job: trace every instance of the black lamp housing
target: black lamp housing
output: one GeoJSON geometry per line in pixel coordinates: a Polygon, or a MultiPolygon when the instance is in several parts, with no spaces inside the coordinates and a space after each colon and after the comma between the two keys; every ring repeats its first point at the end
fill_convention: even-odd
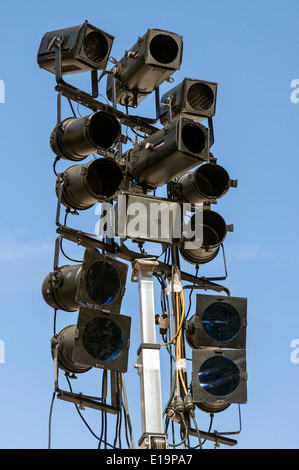
{"type": "Polygon", "coordinates": [[[74,341],[76,333],[76,325],[69,325],[61,330],[57,336],[52,338],[51,343],[51,353],[54,360],[54,353],[57,343],[59,344],[57,360],[58,360],[58,367],[62,370],[69,373],[73,374],[83,373],[89,371],[91,368],[91,366],[76,365],[73,360],[74,341]]]}
{"type": "Polygon", "coordinates": [[[103,111],[98,111],[90,115],[79,118],[67,118],[56,125],[51,134],[50,139],[50,145],[52,150],[57,156],[66,160],[79,161],[85,159],[88,155],[110,149],[115,146],[120,137],[121,129],[120,123],[113,115],[103,111]]]}
{"type": "Polygon", "coordinates": [[[235,180],[231,180],[226,170],[221,166],[215,163],[206,163],[193,170],[193,171],[180,176],[177,181],[177,192],[179,200],[184,202],[188,202],[192,204],[215,201],[225,195],[232,185],[236,185],[235,180]]]}
{"type": "Polygon", "coordinates": [[[76,295],[81,269],[81,264],[77,264],[75,265],[70,265],[62,266],[55,271],[49,273],[45,278],[42,284],[42,295],[46,303],[51,307],[55,309],[71,312],[79,310],[79,305],[76,299],[76,295]]]}
{"type": "Polygon", "coordinates": [[[247,299],[245,298],[227,296],[213,295],[197,294],[196,301],[196,314],[189,320],[186,334],[186,338],[189,345],[193,348],[198,349],[208,347],[246,349],[247,307],[247,299]]]}
{"type": "Polygon", "coordinates": [[[102,309],[81,306],[78,317],[76,332],[74,339],[73,360],[76,365],[89,367],[88,366],[123,372],[127,372],[128,354],[130,343],[130,334],[131,318],[127,316],[116,313],[108,313],[102,309]]]}
{"type": "Polygon", "coordinates": [[[70,312],[79,310],[80,305],[94,306],[105,309],[107,311],[119,312],[121,307],[122,299],[125,292],[126,279],[128,269],[127,265],[107,255],[101,254],[95,249],[85,249],[83,263],[74,265],[62,266],[55,271],[48,274],[44,280],[42,286],[42,295],[47,304],[53,308],[70,312]]]}
{"type": "MultiPolygon", "coordinates": [[[[225,238],[228,231],[232,231],[233,227],[231,225],[227,225],[221,215],[214,211],[204,208],[202,219],[202,224],[198,227],[196,227],[196,214],[192,214],[190,222],[192,232],[201,231],[202,239],[202,243],[199,247],[195,239],[193,247],[190,247],[186,244],[187,240],[185,240],[180,248],[180,252],[183,258],[188,262],[195,265],[204,264],[213,260],[217,255],[221,245],[225,238]]],[[[189,241],[192,242],[194,237],[189,241]]]]}
{"type": "Polygon", "coordinates": [[[194,167],[203,162],[208,161],[209,157],[209,129],[200,124],[185,118],[180,118],[144,140],[130,150],[128,155],[130,171],[135,179],[144,184],[154,189],[161,186],[194,167]]]}
{"type": "Polygon", "coordinates": [[[246,350],[222,349],[192,349],[192,397],[195,403],[216,403],[220,405],[228,403],[247,403],[247,383],[246,360],[246,350]]]}
{"type": "Polygon", "coordinates": [[[171,100],[172,120],[182,117],[191,118],[198,122],[206,118],[214,116],[216,111],[216,100],[218,83],[210,82],[189,78],[185,78],[182,82],[165,93],[161,96],[160,115],[160,121],[164,126],[168,121],[168,116],[167,107],[163,106],[163,104],[167,104],[168,97],[171,96],[171,100]]]}
{"type": "MultiPolygon", "coordinates": [[[[177,70],[179,70],[181,64],[183,47],[182,36],[167,31],[156,29],[149,29],[138,41],[122,58],[117,64],[116,73],[116,102],[122,105],[131,107],[136,106],[149,94],[168,78],[177,70]]],[[[107,79],[107,96],[110,101],[113,101],[113,83],[114,77],[110,74],[107,79]]]]}
{"type": "Polygon", "coordinates": [[[62,69],[61,71],[63,75],[74,74],[94,70],[101,70],[105,69],[107,64],[114,39],[113,36],[93,26],[86,21],[81,25],[48,32],[42,38],[38,53],[37,60],[40,67],[54,74],[56,73],[55,64],[55,47],[53,43],[56,38],[62,38],[62,69]]]}
{"type": "Polygon", "coordinates": [[[86,249],[84,255],[76,296],[76,300],[80,305],[95,306],[115,313],[119,313],[123,297],[125,293],[126,279],[127,277],[128,265],[117,260],[107,255],[101,254],[96,250],[86,249]]]}
{"type": "Polygon", "coordinates": [[[60,185],[62,184],[62,197],[61,202],[67,207],[71,209],[80,210],[90,209],[94,204],[99,201],[104,202],[115,197],[121,191],[124,181],[124,175],[122,167],[113,158],[107,157],[94,159],[88,163],[81,165],[74,165],[70,167],[62,173],[58,174],[56,184],[56,193],[59,194],[60,185]]]}

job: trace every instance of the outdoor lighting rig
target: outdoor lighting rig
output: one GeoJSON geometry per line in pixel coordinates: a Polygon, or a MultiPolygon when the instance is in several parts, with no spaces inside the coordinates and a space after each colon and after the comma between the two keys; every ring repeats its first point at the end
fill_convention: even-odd
{"type": "MultiPolygon", "coordinates": [[[[246,345],[247,298],[232,297],[228,288],[214,281],[226,280],[227,272],[224,245],[227,233],[234,230],[213,207],[236,183],[212,153],[218,83],[186,77],[160,96],[160,84],[174,82],[172,75],[182,67],[183,36],[164,30],[149,28],[119,60],[111,56],[114,37],[86,21],[81,25],[52,31],[43,35],[37,56],[38,66],[56,76],[57,116],[50,135],[50,147],[54,156],[53,168],[56,179],[55,188],[57,198],[56,221],[56,238],[53,267],[42,283],[42,297],[54,311],[54,334],[51,340],[51,351],[54,363],[55,392],[59,399],[112,414],[120,414],[123,408],[129,418],[124,375],[130,368],[129,360],[131,329],[138,316],[131,308],[128,316],[122,312],[127,280],[128,262],[132,264],[132,283],[138,283],[140,342],[135,365],[140,385],[142,434],[138,442],[139,449],[163,449],[184,446],[202,448],[206,441],[232,446],[238,442],[218,432],[203,431],[198,428],[196,414],[201,411],[209,413],[211,417],[234,404],[247,403],[246,345]],[[64,371],[68,379],[91,370],[102,370],[102,397],[96,397],[61,389],[58,382],[59,371],[64,371]],[[99,204],[103,234],[92,234],[67,225],[70,216],[88,212],[95,204],[99,204]],[[171,366],[169,399],[162,403],[160,360],[162,349],[170,354],[171,366]],[[155,118],[144,117],[128,112],[153,92],[155,96],[155,118]],[[213,262],[222,251],[225,275],[211,277],[198,274],[198,270],[213,262]],[[82,72],[91,74],[91,90],[84,91],[64,79],[82,72]],[[67,255],[62,246],[64,239],[85,248],[83,261],[76,260],[67,255]],[[56,334],[56,316],[59,311],[70,312],[77,317],[56,334]],[[154,284],[157,280],[161,286],[161,312],[155,313],[154,284]],[[196,312],[192,311],[192,294],[197,289],[214,291],[213,295],[196,293],[196,312]],[[111,220],[103,215],[111,207],[116,231],[106,230],[111,220]],[[179,443],[175,442],[175,432],[168,432],[170,421],[178,426],[179,443]],[[62,101],[65,97],[72,112],[63,117],[62,101]],[[151,254],[152,243],[162,245],[160,256],[151,254]],[[107,99],[99,91],[104,79],[107,99]],[[190,305],[186,306],[185,294],[188,290],[190,305]],[[76,112],[73,103],[80,105],[80,116],[76,112]],[[126,245],[127,241],[136,243],[132,250],[126,245]],[[110,404],[107,395],[108,382],[111,390],[110,404]],[[61,254],[67,259],[67,263],[59,262],[61,254]],[[157,331],[162,336],[161,342],[156,339],[157,331]],[[163,187],[166,191],[162,198],[159,193],[163,187]],[[63,208],[65,212],[64,221],[60,221],[63,208]],[[188,271],[195,266],[195,275],[188,271]],[[151,247],[146,251],[144,243],[151,247]]],[[[125,419],[133,447],[135,447],[130,419],[125,419]]]]}

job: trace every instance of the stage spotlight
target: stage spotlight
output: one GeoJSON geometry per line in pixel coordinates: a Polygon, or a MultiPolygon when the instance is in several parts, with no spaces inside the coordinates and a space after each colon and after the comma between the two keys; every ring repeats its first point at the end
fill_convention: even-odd
{"type": "Polygon", "coordinates": [[[194,204],[209,201],[213,201],[218,199],[225,195],[229,189],[230,186],[236,186],[235,180],[231,180],[226,170],[221,166],[214,163],[207,163],[198,167],[192,172],[186,173],[179,177],[177,181],[177,194],[180,201],[187,202],[194,204]]]}
{"type": "Polygon", "coordinates": [[[67,207],[78,210],[84,210],[90,208],[97,202],[103,202],[116,197],[121,190],[124,179],[124,175],[123,170],[119,164],[113,159],[108,157],[95,159],[88,163],[83,165],[75,165],[70,167],[62,173],[58,175],[56,185],[56,193],[58,194],[61,183],[62,185],[62,197],[61,202],[67,207]]]}
{"type": "Polygon", "coordinates": [[[109,100],[113,102],[113,80],[116,80],[115,84],[116,98],[117,103],[122,105],[131,107],[136,106],[148,95],[180,68],[183,48],[182,37],[174,33],[157,29],[149,29],[130,50],[126,52],[115,68],[115,79],[112,75],[108,75],[107,82],[107,95],[109,100]]]}
{"type": "Polygon", "coordinates": [[[212,117],[215,115],[217,88],[217,83],[193,79],[189,78],[185,78],[182,82],[165,93],[161,96],[160,115],[160,120],[163,125],[166,125],[168,121],[168,116],[167,107],[163,106],[163,104],[167,104],[168,97],[171,96],[171,102],[172,120],[183,117],[191,118],[198,122],[208,117],[212,117]]]}
{"type": "Polygon", "coordinates": [[[154,189],[161,186],[190,169],[203,162],[208,161],[209,155],[209,130],[200,124],[184,118],[180,118],[168,126],[142,141],[128,152],[129,168],[135,180],[140,183],[154,189]]]}
{"type": "Polygon", "coordinates": [[[42,295],[47,304],[53,308],[68,311],[75,311],[79,309],[80,305],[85,305],[101,307],[109,311],[116,312],[120,311],[123,296],[125,292],[126,281],[128,265],[101,253],[96,250],[90,249],[86,249],[84,255],[83,263],[69,266],[63,266],[47,275],[42,284],[42,295]]]}
{"type": "Polygon", "coordinates": [[[91,25],[85,21],[82,25],[48,32],[42,38],[38,53],[37,60],[40,67],[52,73],[56,74],[55,61],[55,48],[54,43],[56,38],[62,38],[61,71],[63,75],[72,74],[94,70],[100,70],[105,69],[107,64],[114,39],[111,35],[91,25]]]}
{"type": "Polygon", "coordinates": [[[74,340],[76,333],[76,325],[70,325],[61,330],[59,334],[54,338],[52,338],[51,345],[51,350],[53,359],[54,357],[54,349],[57,348],[58,343],[58,367],[62,370],[69,373],[75,373],[73,374],[88,372],[92,366],[76,365],[73,360],[74,340]]]}
{"type": "Polygon", "coordinates": [[[180,252],[182,256],[186,261],[197,265],[209,262],[217,256],[221,244],[225,238],[228,230],[232,231],[232,226],[227,226],[223,218],[217,213],[210,210],[203,210],[203,224],[196,228],[196,214],[192,215],[190,224],[191,226],[191,231],[202,235],[202,244],[198,248],[196,245],[196,239],[194,244],[195,246],[190,248],[183,245],[180,249],[180,252]]]}
{"type": "Polygon", "coordinates": [[[246,354],[246,350],[220,349],[192,349],[192,397],[195,403],[218,403],[219,405],[227,403],[247,403],[247,387],[246,354]]]}
{"type": "Polygon", "coordinates": [[[188,343],[192,348],[199,349],[207,347],[232,348],[241,349],[246,349],[247,307],[247,299],[236,297],[215,295],[197,294],[196,309],[195,315],[188,321],[186,331],[186,338],[188,343]]]}
{"type": "Polygon", "coordinates": [[[130,332],[131,318],[127,316],[116,313],[111,313],[107,314],[104,309],[92,308],[82,306],[79,312],[76,333],[74,340],[74,345],[73,358],[75,363],[122,372],[127,372],[128,353],[130,344],[130,332]]]}
{"type": "Polygon", "coordinates": [[[103,111],[98,111],[90,115],[79,118],[68,118],[63,120],[61,124],[56,125],[50,136],[50,144],[53,151],[58,157],[68,160],[77,161],[83,160],[89,155],[95,153],[99,150],[107,150],[115,146],[120,136],[121,130],[119,121],[112,115],[103,111]]]}

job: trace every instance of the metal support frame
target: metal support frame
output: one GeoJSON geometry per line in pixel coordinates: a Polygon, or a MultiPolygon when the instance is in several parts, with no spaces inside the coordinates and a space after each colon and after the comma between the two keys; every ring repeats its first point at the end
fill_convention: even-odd
{"type": "MultiPolygon", "coordinates": [[[[57,361],[58,348],[54,347],[54,365],[55,387],[58,398],[75,403],[82,407],[86,406],[110,413],[115,414],[120,412],[122,391],[121,378],[119,373],[114,371],[110,371],[111,391],[111,406],[101,402],[102,399],[95,397],[91,397],[80,394],[60,390],[58,386],[58,359],[57,361]]],[[[74,88],[63,80],[61,68],[62,62],[62,56],[61,47],[62,43],[61,38],[55,38],[48,47],[55,46],[55,59],[56,79],[57,85],[74,88]]],[[[56,226],[60,228],[60,217],[62,201],[62,193],[64,182],[61,178],[58,190],[57,198],[56,221],[56,226]]],[[[91,96],[93,100],[98,97],[98,81],[97,70],[91,71],[91,81],[92,91],[91,96]]],[[[60,236],[56,238],[54,256],[54,273],[59,269],[59,262],[60,244],[63,237],[60,236]]],[[[60,125],[62,121],[62,91],[57,91],[57,125],[60,125]]],[[[118,148],[120,155],[122,149],[121,142],[119,142],[118,148]]],[[[113,246],[114,240],[108,239],[107,243],[113,246]]],[[[113,107],[117,108],[115,102],[113,107]]]]}
{"type": "MultiPolygon", "coordinates": [[[[123,245],[118,246],[114,239],[107,239],[102,242],[92,235],[65,226],[60,223],[60,217],[63,183],[63,179],[59,185],[56,218],[56,222],[58,237],[56,238],[54,260],[54,272],[59,268],[60,241],[64,238],[86,247],[100,249],[107,252],[112,256],[118,256],[133,263],[133,277],[137,278],[139,293],[140,334],[141,343],[137,353],[138,358],[136,366],[140,381],[140,388],[142,431],[138,444],[141,449],[167,449],[167,435],[163,431],[163,418],[160,361],[160,346],[156,341],[153,272],[157,270],[170,277],[172,273],[172,266],[159,262],[154,257],[148,260],[148,256],[133,252],[123,245]]],[[[104,71],[113,75],[112,106],[104,104],[96,100],[98,96],[98,78],[96,69],[91,72],[92,93],[88,94],[65,82],[61,72],[61,38],[55,38],[49,47],[55,46],[55,53],[57,104],[57,125],[62,123],[61,104],[62,96],[81,104],[94,111],[107,111],[119,119],[121,124],[139,129],[151,135],[158,130],[152,124],[156,123],[160,116],[159,87],[155,90],[156,119],[152,119],[130,116],[117,110],[115,76],[111,71],[104,71]]],[[[80,407],[85,406],[113,414],[121,412],[121,398],[124,385],[124,376],[114,371],[110,371],[111,389],[111,405],[106,404],[107,378],[105,380],[105,392],[102,398],[61,390],[58,384],[58,354],[60,345],[56,334],[52,340],[54,346],[53,350],[55,391],[59,399],[74,403],[80,407]]],[[[183,288],[223,291],[230,295],[228,289],[211,281],[226,279],[227,272],[224,249],[222,244],[225,270],[225,277],[199,278],[186,273],[181,273],[181,278],[194,283],[183,288]]],[[[237,441],[222,436],[218,433],[205,432],[192,429],[189,424],[188,434],[232,446],[236,445],[237,441]]],[[[178,247],[171,247],[172,265],[180,266],[178,247]]],[[[168,198],[173,199],[177,190],[173,181],[167,184],[168,198]]],[[[171,94],[165,103],[161,104],[168,109],[168,123],[172,122],[171,94]]],[[[210,131],[210,148],[214,143],[213,121],[210,116],[208,120],[210,131]]],[[[117,147],[116,159],[122,159],[122,141],[120,140],[117,147]]]]}
{"type": "Polygon", "coordinates": [[[140,334],[141,344],[138,350],[138,359],[136,367],[140,378],[141,413],[142,423],[142,435],[138,443],[141,448],[157,448],[166,449],[167,445],[166,435],[163,432],[163,418],[161,388],[160,361],[160,345],[156,343],[154,298],[153,271],[159,264],[156,260],[139,259],[135,261],[135,273],[138,279],[139,299],[140,325],[140,334]]]}
{"type": "MultiPolygon", "coordinates": [[[[56,334],[52,339],[53,350],[54,368],[54,377],[55,391],[57,394],[57,398],[66,401],[71,402],[77,405],[81,408],[88,407],[113,414],[118,414],[121,410],[119,401],[114,398],[113,393],[111,397],[112,405],[105,404],[106,396],[102,397],[87,396],[80,393],[76,393],[62,390],[59,388],[58,379],[59,375],[58,358],[58,354],[60,346],[59,340],[58,340],[56,334]]],[[[106,389],[107,383],[105,387],[106,389]]]]}

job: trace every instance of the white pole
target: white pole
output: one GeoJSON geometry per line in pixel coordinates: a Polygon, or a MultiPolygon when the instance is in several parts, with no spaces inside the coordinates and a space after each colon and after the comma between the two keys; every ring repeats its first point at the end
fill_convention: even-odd
{"type": "Polygon", "coordinates": [[[156,343],[155,320],[153,272],[153,268],[159,266],[158,262],[154,260],[141,259],[135,261],[134,274],[138,281],[139,295],[140,329],[141,343],[138,352],[137,368],[140,379],[141,412],[142,422],[142,435],[138,443],[141,448],[166,448],[166,437],[163,433],[162,399],[161,394],[160,355],[160,345],[156,343]]]}

